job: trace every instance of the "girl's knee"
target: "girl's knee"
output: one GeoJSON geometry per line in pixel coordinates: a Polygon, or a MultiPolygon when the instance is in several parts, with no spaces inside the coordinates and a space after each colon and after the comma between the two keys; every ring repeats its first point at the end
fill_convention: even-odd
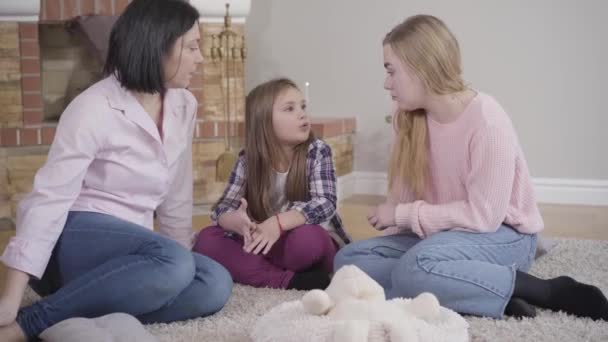
{"type": "Polygon", "coordinates": [[[304,225],[290,231],[286,237],[286,244],[290,252],[294,250],[309,254],[324,253],[327,248],[332,246],[333,242],[331,237],[327,231],[322,227],[318,225],[304,225]]]}
{"type": "Polygon", "coordinates": [[[306,224],[298,227],[288,232],[287,238],[293,240],[310,242],[312,243],[317,242],[320,240],[325,240],[325,238],[329,236],[328,232],[324,228],[319,225],[310,225],[306,224]]]}
{"type": "Polygon", "coordinates": [[[203,241],[215,239],[219,238],[224,236],[225,232],[226,231],[222,228],[218,226],[210,226],[200,230],[198,234],[197,233],[196,241],[203,241]]]}
{"type": "Polygon", "coordinates": [[[225,232],[221,227],[217,226],[209,226],[211,227],[204,228],[199,232],[195,240],[192,250],[199,253],[207,255],[212,254],[218,245],[218,240],[223,239],[225,232]]]}
{"type": "Polygon", "coordinates": [[[210,226],[200,230],[198,234],[197,239],[204,238],[211,238],[221,236],[225,235],[224,234],[224,229],[218,226],[210,226]]]}
{"type": "Polygon", "coordinates": [[[286,251],[285,256],[287,265],[302,265],[296,268],[306,268],[310,266],[309,264],[314,263],[325,258],[333,258],[337,248],[328,232],[323,228],[317,225],[306,225],[297,228],[286,237],[287,241],[285,247],[286,251]]]}

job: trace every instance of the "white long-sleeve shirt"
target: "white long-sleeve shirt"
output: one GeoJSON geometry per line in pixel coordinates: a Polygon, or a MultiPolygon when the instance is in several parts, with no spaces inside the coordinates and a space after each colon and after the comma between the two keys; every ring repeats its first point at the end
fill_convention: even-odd
{"type": "Polygon", "coordinates": [[[164,115],[162,126],[162,139],[154,122],[131,93],[122,88],[115,77],[111,76],[93,85],[73,100],[62,114],[46,163],[36,174],[32,191],[18,206],[16,236],[11,239],[2,256],[2,261],[8,266],[40,278],[44,272],[54,247],[63,229],[69,211],[88,211],[109,214],[153,230],[153,217],[156,210],[161,233],[190,248],[192,233],[192,161],[191,148],[197,108],[197,101],[191,93],[184,89],[170,89],[166,92],[163,103],[164,115]]]}

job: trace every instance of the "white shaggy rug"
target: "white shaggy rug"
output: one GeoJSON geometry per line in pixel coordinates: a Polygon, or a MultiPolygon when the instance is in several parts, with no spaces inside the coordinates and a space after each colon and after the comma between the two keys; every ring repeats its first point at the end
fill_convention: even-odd
{"type": "MultiPolygon", "coordinates": [[[[258,318],[271,308],[283,302],[300,299],[304,292],[266,289],[260,289],[237,285],[227,306],[219,313],[210,317],[169,324],[158,324],[146,326],[147,330],[159,338],[160,342],[251,341],[247,334],[258,318]]],[[[524,341],[547,342],[570,341],[608,341],[608,322],[577,318],[560,313],[541,310],[536,318],[519,320],[513,319],[497,320],[467,317],[470,327],[471,341],[524,341]]],[[[554,239],[559,243],[548,254],[537,260],[530,273],[540,277],[549,278],[561,275],[569,275],[582,282],[594,284],[608,295],[608,241],[561,239],[554,239]]],[[[24,304],[36,300],[35,293],[28,291],[24,304]]]]}

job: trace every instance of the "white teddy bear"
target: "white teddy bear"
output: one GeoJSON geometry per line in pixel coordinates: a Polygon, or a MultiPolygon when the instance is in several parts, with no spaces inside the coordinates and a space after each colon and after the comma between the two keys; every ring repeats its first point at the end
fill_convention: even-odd
{"type": "Polygon", "coordinates": [[[387,301],[382,287],[370,277],[355,266],[345,266],[336,272],[327,290],[313,290],[308,292],[299,300],[282,303],[265,314],[258,320],[250,333],[252,340],[256,342],[414,342],[465,342],[469,340],[468,323],[456,312],[440,306],[436,297],[429,293],[424,293],[413,299],[396,298],[387,301]]]}
{"type": "Polygon", "coordinates": [[[380,285],[355,266],[350,265],[341,268],[334,276],[331,283],[326,290],[311,290],[302,299],[302,303],[306,312],[316,315],[326,315],[334,320],[344,321],[334,332],[334,341],[351,341],[355,342],[380,341],[386,341],[385,336],[374,336],[377,335],[386,335],[391,342],[402,342],[418,341],[418,334],[415,328],[409,324],[413,318],[421,319],[431,322],[440,317],[440,306],[436,297],[429,293],[424,293],[412,300],[400,298],[386,301],[384,290],[380,285]]]}

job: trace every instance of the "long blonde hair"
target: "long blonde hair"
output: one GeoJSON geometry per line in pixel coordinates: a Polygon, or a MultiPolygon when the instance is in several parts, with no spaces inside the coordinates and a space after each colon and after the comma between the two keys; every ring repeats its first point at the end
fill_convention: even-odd
{"type": "MultiPolygon", "coordinates": [[[[463,91],[466,87],[461,76],[461,57],[458,43],[455,37],[441,20],[433,16],[427,15],[417,15],[408,18],[390,31],[383,40],[383,46],[388,45],[401,60],[406,65],[418,76],[425,88],[426,92],[440,95],[463,91]]],[[[418,199],[422,199],[424,195],[428,171],[428,144],[426,120],[426,113],[424,108],[412,111],[400,111],[395,116],[393,122],[396,133],[396,137],[392,150],[389,165],[389,189],[397,183],[408,185],[418,199]]]]}
{"type": "Polygon", "coordinates": [[[315,139],[312,130],[307,140],[295,147],[293,159],[288,161],[281,148],[277,137],[273,129],[272,115],[274,103],[283,92],[291,88],[298,89],[294,82],[285,78],[279,78],[261,84],[254,88],[246,97],[245,116],[245,147],[246,169],[246,188],[245,197],[248,203],[249,213],[254,220],[261,222],[271,216],[270,191],[274,182],[274,171],[281,164],[290,164],[285,188],[287,201],[306,201],[310,198],[307,177],[307,156],[309,144],[315,139]]]}

